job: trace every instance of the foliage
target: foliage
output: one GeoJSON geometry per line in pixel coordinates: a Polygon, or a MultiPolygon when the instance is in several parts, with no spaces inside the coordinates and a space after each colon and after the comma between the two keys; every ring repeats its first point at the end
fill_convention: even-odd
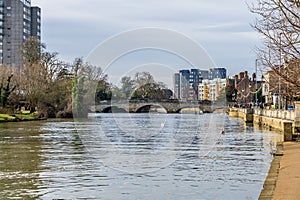
{"type": "Polygon", "coordinates": [[[122,86],[121,87],[122,95],[121,95],[122,97],[127,99],[131,97],[132,92],[134,91],[134,87],[135,83],[134,80],[133,80],[128,76],[124,76],[126,77],[122,77],[121,82],[122,86]]]}
{"type": "Polygon", "coordinates": [[[16,89],[16,86],[10,87],[11,79],[13,76],[13,75],[12,73],[9,77],[8,75],[6,86],[3,86],[2,82],[0,85],[0,98],[1,96],[0,102],[2,107],[5,107],[7,104],[8,98],[12,92],[16,89]]]}
{"type": "MultiPolygon", "coordinates": [[[[292,95],[299,94],[300,88],[300,39],[300,0],[257,0],[257,4],[253,4],[249,6],[252,13],[256,14],[257,18],[255,22],[252,26],[256,30],[264,37],[264,45],[262,48],[258,48],[258,55],[261,66],[274,72],[276,80],[279,80],[287,88],[283,88],[281,92],[285,95],[292,95]]],[[[279,91],[279,87],[275,90],[279,91]]]]}
{"type": "Polygon", "coordinates": [[[2,121],[6,120],[4,121],[9,120],[14,120],[17,118],[15,117],[14,117],[8,114],[0,114],[0,121],[2,121]]]}
{"type": "Polygon", "coordinates": [[[34,37],[30,37],[23,45],[23,46],[21,50],[24,60],[25,63],[35,64],[40,63],[41,59],[42,61],[43,52],[46,47],[45,44],[41,43],[40,43],[38,39],[34,37]]]}
{"type": "Polygon", "coordinates": [[[229,102],[235,102],[237,97],[237,89],[233,86],[235,85],[230,85],[232,84],[228,85],[225,87],[226,101],[229,102]]]}
{"type": "Polygon", "coordinates": [[[6,68],[2,67],[0,70],[0,74],[2,78],[2,85],[0,81],[0,103],[5,106],[10,98],[13,107],[19,108],[25,104],[30,106],[30,113],[36,113],[34,108],[38,109],[39,117],[58,117],[56,116],[70,117],[74,115],[85,118],[90,106],[103,100],[109,100],[113,97],[125,99],[136,98],[149,98],[153,99],[162,98],[169,98],[171,93],[170,90],[167,90],[164,84],[159,82],[155,82],[153,76],[147,72],[136,73],[134,79],[130,77],[123,77],[121,81],[121,88],[115,87],[108,83],[107,76],[100,67],[93,66],[85,62],[80,58],[76,58],[72,64],[66,64],[58,59],[58,53],[54,52],[47,52],[45,45],[41,43],[35,38],[31,38],[25,42],[22,51],[24,59],[22,67],[18,71],[6,70],[13,67],[6,68]],[[7,82],[4,84],[4,79],[7,82]]]}
{"type": "Polygon", "coordinates": [[[165,89],[167,88],[166,87],[164,83],[160,82],[155,82],[154,77],[148,72],[137,72],[134,77],[134,79],[130,79],[132,78],[128,76],[123,77],[121,80],[121,87],[119,90],[115,89],[114,88],[114,92],[119,92],[119,94],[113,93],[114,96],[118,96],[122,98],[131,99],[169,99],[170,95],[170,91],[165,89]]]}
{"type": "Polygon", "coordinates": [[[72,89],[73,109],[75,116],[85,117],[89,109],[89,106],[95,104],[95,101],[98,102],[102,100],[111,98],[110,86],[107,82],[107,75],[105,75],[100,67],[93,66],[83,62],[83,60],[79,58],[76,58],[72,68],[74,69],[74,78],[72,82],[72,89]]]}
{"type": "Polygon", "coordinates": [[[65,65],[57,58],[58,54],[55,52],[53,53],[45,51],[45,46],[33,38],[31,38],[24,43],[23,53],[25,58],[23,66],[21,72],[21,82],[19,88],[22,93],[22,99],[30,104],[31,108],[31,112],[35,112],[34,111],[37,106],[42,116],[47,117],[55,117],[57,111],[63,109],[67,106],[68,99],[70,99],[72,82],[68,77],[61,74],[62,71],[66,70],[65,65]]]}
{"type": "Polygon", "coordinates": [[[98,83],[96,90],[96,102],[98,102],[104,100],[110,100],[112,98],[112,94],[110,84],[107,82],[103,80],[100,80],[98,83]]]}

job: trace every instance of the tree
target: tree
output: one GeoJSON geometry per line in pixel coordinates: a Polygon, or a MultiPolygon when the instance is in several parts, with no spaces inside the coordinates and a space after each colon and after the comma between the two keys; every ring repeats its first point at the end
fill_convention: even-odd
{"type": "Polygon", "coordinates": [[[148,72],[138,72],[135,74],[134,85],[134,90],[131,96],[131,98],[137,99],[140,98],[145,99],[143,98],[156,99],[163,99],[168,98],[168,93],[163,89],[166,89],[166,87],[164,83],[160,82],[155,82],[154,77],[148,72]]]}
{"type": "MultiPolygon", "coordinates": [[[[249,6],[251,12],[258,16],[255,23],[251,26],[263,36],[264,40],[264,45],[262,48],[258,48],[258,56],[262,66],[268,67],[271,70],[276,74],[277,78],[282,84],[281,93],[286,95],[293,94],[300,95],[300,21],[300,0],[258,0],[256,5],[253,4],[249,6]]],[[[276,90],[280,91],[281,84],[277,84],[278,86],[276,90]]]]}
{"type": "Polygon", "coordinates": [[[25,64],[26,63],[35,64],[40,63],[44,49],[46,48],[46,45],[42,43],[35,37],[30,37],[23,45],[21,52],[23,56],[25,64]]]}
{"type": "Polygon", "coordinates": [[[66,66],[65,64],[58,59],[58,54],[55,52],[47,52],[44,45],[34,38],[25,41],[22,51],[24,59],[23,66],[21,69],[21,80],[20,89],[24,95],[24,100],[28,101],[31,107],[31,112],[35,111],[35,107],[38,107],[39,112],[41,116],[48,117],[56,117],[56,113],[67,106],[68,99],[70,99],[71,93],[71,87],[72,83],[70,79],[66,78],[60,74],[66,66]]]}
{"type": "Polygon", "coordinates": [[[74,78],[72,84],[72,90],[73,108],[74,114],[78,117],[86,117],[89,110],[89,106],[94,105],[95,101],[99,101],[103,99],[110,99],[111,97],[110,87],[107,81],[107,75],[103,73],[102,69],[99,67],[93,66],[89,64],[84,62],[81,58],[76,58],[72,67],[74,72],[74,78]]]}
{"type": "Polygon", "coordinates": [[[5,106],[10,105],[17,104],[19,100],[20,91],[18,90],[19,80],[19,69],[16,67],[2,65],[0,69],[0,105],[3,107],[7,107],[5,106]]]}
{"type": "Polygon", "coordinates": [[[98,102],[104,100],[110,100],[112,97],[112,93],[110,84],[105,80],[107,79],[98,81],[98,84],[96,90],[96,102],[98,102]]]}
{"type": "Polygon", "coordinates": [[[122,98],[126,98],[127,99],[131,97],[132,91],[133,93],[135,83],[134,80],[131,79],[131,77],[128,76],[122,77],[121,82],[122,85],[120,91],[121,89],[122,96],[121,94],[122,98]]]}
{"type": "Polygon", "coordinates": [[[11,74],[7,79],[5,87],[1,82],[0,87],[0,94],[1,100],[0,98],[1,105],[2,107],[6,107],[8,99],[8,98],[12,92],[16,89],[16,86],[13,86],[12,89],[10,85],[11,83],[11,79],[13,76],[13,74],[11,74]]]}
{"type": "Polygon", "coordinates": [[[236,102],[237,94],[238,91],[237,90],[234,85],[230,84],[226,86],[225,89],[226,101],[229,102],[236,102]]]}

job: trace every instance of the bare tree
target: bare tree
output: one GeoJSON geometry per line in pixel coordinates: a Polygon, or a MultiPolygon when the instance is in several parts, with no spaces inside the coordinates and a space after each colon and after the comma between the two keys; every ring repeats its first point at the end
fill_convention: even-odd
{"type": "Polygon", "coordinates": [[[5,107],[8,103],[11,104],[17,103],[19,99],[19,89],[17,92],[16,90],[19,83],[19,69],[16,67],[11,66],[7,66],[3,65],[0,69],[0,102],[2,107],[5,107]]]}
{"type": "Polygon", "coordinates": [[[249,5],[250,11],[258,16],[255,22],[252,26],[256,30],[264,37],[264,46],[258,49],[258,56],[262,67],[266,67],[266,69],[274,72],[276,76],[274,77],[282,84],[277,84],[272,87],[279,92],[281,88],[281,94],[291,95],[300,94],[300,53],[300,0],[257,0],[257,4],[249,5]]]}

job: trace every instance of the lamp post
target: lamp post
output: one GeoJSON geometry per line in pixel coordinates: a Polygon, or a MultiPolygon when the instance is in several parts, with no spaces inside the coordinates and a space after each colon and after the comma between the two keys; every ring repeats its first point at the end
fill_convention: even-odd
{"type": "Polygon", "coordinates": [[[243,103],[246,103],[244,92],[246,90],[242,89],[242,97],[243,103]]]}
{"type": "Polygon", "coordinates": [[[257,100],[258,102],[258,98],[257,95],[258,97],[257,90],[257,76],[258,78],[257,71],[258,63],[258,59],[256,59],[255,62],[255,103],[256,107],[258,104],[257,100]]]}
{"type": "Polygon", "coordinates": [[[280,47],[279,52],[279,83],[278,88],[279,86],[278,93],[278,105],[280,110],[282,106],[281,103],[281,70],[282,60],[281,55],[282,57],[281,53],[282,55],[282,43],[281,45],[282,41],[281,37],[282,35],[282,31],[280,34],[279,42],[280,41],[279,43],[280,47]]]}

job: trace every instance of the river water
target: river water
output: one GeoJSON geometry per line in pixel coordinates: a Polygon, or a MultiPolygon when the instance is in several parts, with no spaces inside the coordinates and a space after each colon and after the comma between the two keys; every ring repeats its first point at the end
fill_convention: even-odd
{"type": "Polygon", "coordinates": [[[185,115],[175,114],[97,114],[84,121],[78,120],[54,120],[18,123],[0,123],[0,199],[257,199],[260,193],[272,159],[270,152],[273,144],[281,138],[279,134],[259,130],[249,126],[245,126],[243,120],[230,118],[224,114],[185,115]],[[224,128],[225,134],[220,134],[224,128]]]}

